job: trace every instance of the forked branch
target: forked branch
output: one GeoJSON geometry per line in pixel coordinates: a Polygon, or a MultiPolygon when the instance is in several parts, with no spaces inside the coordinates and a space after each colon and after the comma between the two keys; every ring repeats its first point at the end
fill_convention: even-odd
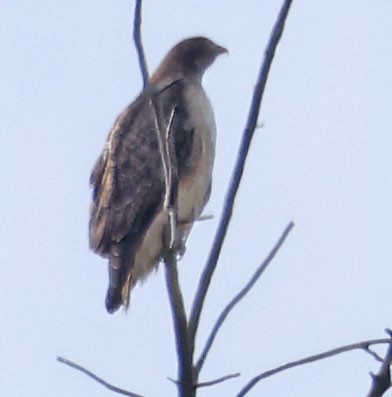
{"type": "Polygon", "coordinates": [[[391,388],[391,376],[392,354],[392,331],[388,329],[386,331],[390,337],[389,341],[389,345],[384,359],[382,360],[382,364],[379,372],[375,375],[371,373],[372,380],[372,384],[371,389],[367,397],[382,397],[387,390],[391,388]]]}
{"type": "Polygon", "coordinates": [[[249,381],[241,390],[235,397],[242,397],[246,395],[257,383],[264,379],[272,376],[289,369],[324,359],[340,354],[354,350],[363,350],[368,353],[369,346],[389,343],[390,339],[385,338],[383,339],[376,339],[363,341],[333,349],[328,351],[313,355],[305,358],[290,362],[270,370],[264,372],[258,375],[249,381]]]}

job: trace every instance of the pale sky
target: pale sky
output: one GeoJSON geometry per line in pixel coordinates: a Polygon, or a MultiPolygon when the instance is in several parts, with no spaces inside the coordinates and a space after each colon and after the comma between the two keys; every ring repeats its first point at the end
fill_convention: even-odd
{"type": "MultiPolygon", "coordinates": [[[[198,353],[214,321],[227,302],[242,287],[292,219],[296,225],[290,237],[256,287],[227,320],[210,354],[200,382],[240,371],[242,377],[199,391],[202,397],[235,395],[253,376],[286,362],[348,343],[385,336],[383,329],[392,326],[391,284],[392,164],[392,77],[392,4],[391,0],[345,1],[295,0],[273,65],[259,121],[265,125],[256,132],[235,209],[233,221],[207,301],[198,340],[198,353]]],[[[60,355],[79,363],[115,385],[149,397],[176,395],[175,387],[166,377],[176,378],[174,339],[162,268],[133,292],[130,311],[109,316],[104,307],[107,279],[106,261],[89,251],[87,236],[89,197],[88,177],[114,119],[141,91],[141,78],[132,39],[133,1],[39,1],[3,0],[0,10],[0,114],[2,149],[0,172],[3,187],[0,230],[2,245],[0,372],[0,394],[9,397],[109,396],[114,394],[80,373],[54,361],[60,355]]],[[[150,70],[154,69],[169,49],[185,37],[204,35],[230,50],[230,55],[220,57],[205,75],[204,85],[214,107],[218,129],[217,152],[212,195],[204,213],[215,215],[213,220],[196,224],[188,242],[187,253],[178,266],[188,309],[213,238],[262,57],[281,1],[218,2],[172,1],[145,3],[143,15],[143,37],[150,70]]],[[[248,396],[330,397],[365,396],[370,386],[369,371],[377,371],[380,365],[364,352],[353,352],[280,374],[258,384],[248,396]]]]}

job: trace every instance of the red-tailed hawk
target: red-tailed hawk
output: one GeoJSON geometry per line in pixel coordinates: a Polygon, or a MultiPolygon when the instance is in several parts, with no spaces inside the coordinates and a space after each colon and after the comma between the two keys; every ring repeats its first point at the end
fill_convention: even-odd
{"type": "Polygon", "coordinates": [[[163,209],[165,190],[165,176],[157,128],[157,112],[166,124],[170,121],[178,178],[176,190],[177,214],[177,234],[184,244],[194,221],[200,214],[210,195],[212,170],[214,159],[216,128],[212,109],[201,83],[204,72],[213,62],[218,55],[228,51],[206,38],[196,37],[181,41],[168,53],[149,81],[148,86],[131,105],[120,114],[110,132],[105,146],[93,169],[90,180],[93,190],[89,228],[90,246],[92,250],[109,260],[109,286],[106,298],[106,308],[111,314],[122,305],[127,308],[131,288],[148,274],[160,261],[164,248],[164,230],[168,222],[167,213],[163,209]]]}

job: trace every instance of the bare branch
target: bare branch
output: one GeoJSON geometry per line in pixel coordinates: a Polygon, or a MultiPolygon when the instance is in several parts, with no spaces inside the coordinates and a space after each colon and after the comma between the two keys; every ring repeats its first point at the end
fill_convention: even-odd
{"type": "Polygon", "coordinates": [[[142,74],[143,82],[144,89],[148,84],[149,75],[143,47],[141,35],[142,9],[142,0],[136,0],[135,3],[134,21],[133,30],[133,36],[138,57],[140,69],[142,74]]]}
{"type": "Polygon", "coordinates": [[[169,120],[167,125],[165,127],[161,111],[154,97],[150,97],[150,107],[152,108],[159,149],[164,177],[165,185],[165,192],[163,204],[164,211],[167,211],[168,219],[168,227],[165,234],[165,242],[168,249],[173,249],[176,241],[177,220],[176,211],[177,206],[175,193],[177,189],[178,180],[178,176],[174,145],[172,134],[172,127],[176,111],[175,106],[171,111],[169,120]]]}
{"type": "Polygon", "coordinates": [[[178,247],[176,245],[177,238],[176,234],[177,228],[177,208],[176,195],[178,180],[177,164],[176,162],[172,132],[172,127],[176,109],[172,109],[167,125],[164,125],[164,118],[162,117],[161,110],[154,98],[151,98],[150,104],[154,114],[155,125],[164,175],[165,183],[164,209],[168,212],[168,223],[165,232],[165,251],[163,256],[167,288],[173,320],[178,361],[179,393],[181,397],[192,397],[196,394],[193,385],[193,357],[190,347],[187,323],[187,319],[182,295],[178,279],[176,255],[178,247]]]}
{"type": "Polygon", "coordinates": [[[169,231],[168,248],[171,250],[176,249],[175,244],[177,240],[177,209],[176,194],[178,182],[178,175],[175,154],[174,142],[172,134],[172,127],[174,118],[176,111],[174,107],[171,113],[168,124],[166,128],[164,140],[165,143],[164,148],[165,155],[169,166],[167,171],[168,173],[164,204],[164,208],[169,210],[169,231]]]}
{"type": "MultiPolygon", "coordinates": [[[[240,376],[240,373],[233,373],[235,374],[230,374],[214,380],[210,381],[201,382],[193,386],[196,388],[198,388],[210,386],[218,384],[230,379],[240,376]]],[[[180,383],[180,382],[172,378],[168,377],[167,379],[176,384],[177,385],[181,384],[180,383]]]]}
{"type": "Polygon", "coordinates": [[[226,318],[233,308],[240,302],[256,283],[262,274],[271,262],[283,244],[288,235],[294,226],[294,222],[290,222],[275,245],[270,252],[266,258],[258,268],[252,277],[244,287],[240,291],[229,303],[224,309],[221,313],[212,329],[205,346],[197,362],[196,367],[198,372],[200,372],[209,351],[221,326],[222,326],[226,318]]]}
{"type": "Polygon", "coordinates": [[[213,219],[214,216],[210,214],[205,214],[207,215],[202,215],[197,218],[196,221],[204,221],[213,219]]]}
{"type": "Polygon", "coordinates": [[[390,337],[389,342],[389,346],[379,372],[375,375],[371,373],[372,380],[372,384],[370,392],[369,391],[368,397],[379,397],[383,396],[386,391],[391,387],[391,375],[390,368],[392,364],[392,330],[386,330],[390,337]]]}
{"type": "Polygon", "coordinates": [[[106,381],[94,374],[90,371],[73,362],[62,357],[57,357],[57,361],[58,361],[85,374],[105,387],[110,390],[116,393],[127,396],[132,397],[143,397],[143,396],[123,389],[119,388],[108,383],[106,381]]]}
{"type": "Polygon", "coordinates": [[[207,381],[198,383],[195,387],[198,388],[210,386],[218,384],[230,379],[241,376],[240,375],[240,373],[233,373],[235,374],[230,374],[216,379],[211,381],[207,381]]]}
{"type": "Polygon", "coordinates": [[[293,361],[275,368],[262,373],[258,375],[249,381],[245,386],[235,397],[242,397],[246,395],[258,382],[264,379],[272,376],[292,368],[313,362],[334,356],[340,354],[354,350],[362,350],[367,351],[369,346],[373,345],[390,343],[390,339],[386,338],[382,339],[376,339],[363,341],[333,349],[328,351],[307,357],[299,360],[293,361]]]}
{"type": "Polygon", "coordinates": [[[372,356],[376,361],[383,363],[384,361],[385,360],[374,351],[369,348],[371,347],[367,347],[365,350],[368,354],[372,356]]]}
{"type": "Polygon", "coordinates": [[[221,250],[231,218],[235,199],[242,177],[246,160],[254,132],[256,128],[262,99],[273,58],[284,28],[285,21],[289,11],[292,0],[285,0],[273,29],[271,35],[265,54],[264,60],[260,69],[258,78],[248,116],[247,123],[245,128],[232,177],[226,197],[223,211],[211,250],[205,267],[200,279],[190,316],[189,327],[189,333],[191,338],[192,352],[194,348],[195,338],[203,305],[221,250]]]}
{"type": "Polygon", "coordinates": [[[195,396],[195,389],[193,386],[193,371],[192,364],[193,360],[190,348],[189,338],[187,324],[187,320],[181,291],[178,280],[177,265],[174,250],[168,250],[168,253],[164,259],[165,265],[166,280],[168,293],[172,314],[175,333],[177,354],[179,366],[179,378],[180,394],[182,397],[195,396]]]}

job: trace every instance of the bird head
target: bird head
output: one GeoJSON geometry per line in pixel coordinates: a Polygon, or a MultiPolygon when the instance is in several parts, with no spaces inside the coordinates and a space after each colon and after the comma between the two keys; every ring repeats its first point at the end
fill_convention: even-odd
{"type": "Polygon", "coordinates": [[[202,37],[192,37],[179,42],[176,46],[172,48],[161,63],[157,70],[151,78],[150,81],[154,83],[171,76],[174,77],[184,77],[201,81],[203,75],[206,70],[215,60],[220,54],[227,53],[227,49],[216,44],[208,38],[202,37]]]}

